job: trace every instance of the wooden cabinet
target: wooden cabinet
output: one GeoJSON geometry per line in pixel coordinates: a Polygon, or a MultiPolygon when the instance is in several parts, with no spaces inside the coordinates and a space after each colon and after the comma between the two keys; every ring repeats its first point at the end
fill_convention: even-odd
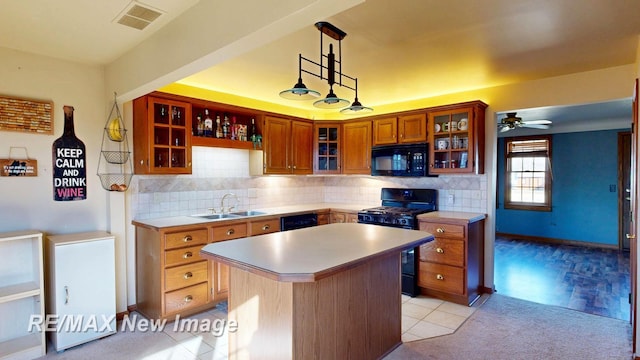
{"type": "Polygon", "coordinates": [[[371,142],[372,122],[368,120],[366,121],[360,121],[348,122],[343,124],[342,157],[343,161],[342,174],[362,174],[371,175],[371,142]]]}
{"type": "Polygon", "coordinates": [[[133,100],[134,160],[134,173],[139,174],[191,174],[191,103],[183,102],[149,96],[144,96],[133,100]]]}
{"type": "Polygon", "coordinates": [[[356,223],[358,222],[357,211],[336,211],[332,210],[330,214],[330,222],[333,223],[356,223]]]}
{"type": "Polygon", "coordinates": [[[155,229],[142,226],[136,226],[136,284],[137,310],[147,317],[153,319],[166,319],[174,317],[178,314],[183,315],[191,314],[204,310],[216,301],[212,295],[213,289],[212,279],[215,272],[212,263],[200,257],[200,249],[209,242],[209,231],[206,226],[190,227],[174,227],[155,229]]]}
{"type": "Polygon", "coordinates": [[[481,294],[483,288],[484,226],[485,215],[480,214],[453,212],[434,212],[418,215],[419,229],[433,234],[436,239],[419,247],[419,263],[418,284],[423,294],[440,298],[449,301],[465,305],[472,305],[481,294]]]}
{"type": "MultiPolygon", "coordinates": [[[[216,302],[227,299],[229,294],[229,269],[228,265],[216,262],[210,262],[214,268],[213,279],[213,300],[216,302]]],[[[246,222],[239,222],[237,223],[227,223],[220,225],[214,226],[211,228],[212,234],[212,242],[216,242],[248,237],[248,227],[246,222]]]]}
{"type": "Polygon", "coordinates": [[[480,101],[450,105],[431,109],[428,113],[429,121],[429,170],[429,174],[475,173],[479,174],[484,173],[484,118],[487,105],[480,101]]]}
{"type": "Polygon", "coordinates": [[[313,174],[313,123],[270,116],[265,116],[264,125],[264,166],[263,170],[264,174],[313,174]]]}
{"type": "Polygon", "coordinates": [[[44,305],[45,295],[43,273],[43,256],[42,233],[37,231],[20,231],[16,232],[0,233],[0,254],[4,255],[0,265],[0,320],[0,358],[32,359],[44,356],[46,352],[45,332],[41,331],[47,326],[43,323],[39,323],[35,326],[29,326],[31,317],[36,316],[44,321],[44,305]]]}
{"type": "Polygon", "coordinates": [[[330,211],[328,210],[317,211],[317,225],[325,225],[330,223],[330,211]]]}
{"type": "Polygon", "coordinates": [[[249,223],[250,231],[250,236],[261,235],[280,231],[280,216],[272,218],[266,218],[252,221],[249,223]]]}
{"type": "Polygon", "coordinates": [[[50,332],[52,343],[56,352],[116,333],[116,291],[115,268],[115,237],[107,232],[98,231],[94,232],[48,236],[48,313],[63,318],[78,321],[80,328],[71,328],[59,322],[54,325],[55,330],[50,332]]]}
{"type": "Polygon", "coordinates": [[[396,117],[379,119],[373,120],[373,145],[381,145],[401,143],[427,142],[427,120],[425,112],[417,114],[403,115],[396,117]]]}
{"type": "Polygon", "coordinates": [[[337,174],[341,173],[341,158],[342,154],[341,149],[341,124],[332,123],[316,122],[314,125],[314,173],[327,174],[337,174]]]}

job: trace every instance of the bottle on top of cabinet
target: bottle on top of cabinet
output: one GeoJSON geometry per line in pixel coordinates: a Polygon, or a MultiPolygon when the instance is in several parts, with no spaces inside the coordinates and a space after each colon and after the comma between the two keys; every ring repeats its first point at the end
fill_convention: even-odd
{"type": "Polygon", "coordinates": [[[207,137],[211,137],[212,135],[213,122],[211,118],[210,117],[208,109],[205,109],[204,129],[204,136],[207,137]]]}
{"type": "Polygon", "coordinates": [[[215,137],[218,138],[223,138],[223,133],[221,124],[220,117],[218,114],[216,117],[216,124],[215,137]]]}

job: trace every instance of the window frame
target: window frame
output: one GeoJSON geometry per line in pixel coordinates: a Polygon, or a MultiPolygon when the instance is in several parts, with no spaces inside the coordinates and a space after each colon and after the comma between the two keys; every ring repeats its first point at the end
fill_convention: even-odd
{"type": "MultiPolygon", "coordinates": [[[[504,138],[504,208],[507,209],[519,210],[540,211],[550,212],[552,208],[552,168],[551,164],[552,152],[552,135],[538,135],[536,136],[508,137],[504,138]],[[540,203],[511,201],[511,169],[510,159],[514,157],[523,157],[521,156],[510,156],[509,150],[511,142],[526,141],[532,140],[546,140],[548,145],[545,160],[545,190],[544,188],[545,203],[540,203]]],[[[531,156],[534,157],[542,157],[540,156],[531,156]]]]}

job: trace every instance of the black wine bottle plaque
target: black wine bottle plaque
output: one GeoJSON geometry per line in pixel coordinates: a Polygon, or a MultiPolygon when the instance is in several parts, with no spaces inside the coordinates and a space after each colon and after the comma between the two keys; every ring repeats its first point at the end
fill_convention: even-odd
{"type": "Polygon", "coordinates": [[[53,158],[53,177],[54,201],[66,201],[83,200],[87,198],[86,171],[86,153],[84,143],[75,136],[73,112],[74,108],[71,106],[64,106],[64,131],[62,136],[54,141],[52,148],[53,158]]]}

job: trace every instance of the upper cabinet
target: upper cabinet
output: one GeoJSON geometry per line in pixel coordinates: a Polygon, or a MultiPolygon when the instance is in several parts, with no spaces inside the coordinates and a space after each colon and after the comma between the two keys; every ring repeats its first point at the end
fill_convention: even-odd
{"type": "Polygon", "coordinates": [[[343,124],[343,138],[342,142],[343,156],[343,174],[360,174],[371,175],[371,156],[372,122],[368,120],[347,122],[343,124]]]}
{"type": "Polygon", "coordinates": [[[401,143],[427,142],[427,121],[426,114],[421,113],[419,114],[404,115],[396,117],[377,119],[373,121],[373,145],[381,145],[401,143]]]}
{"type": "Polygon", "coordinates": [[[342,157],[341,144],[342,139],[341,134],[342,127],[341,124],[324,122],[316,122],[314,125],[314,173],[319,174],[337,174],[341,173],[341,155],[342,157]]]}
{"type": "Polygon", "coordinates": [[[428,113],[429,123],[429,174],[475,173],[479,174],[484,173],[483,161],[484,157],[484,121],[486,104],[480,101],[475,101],[451,105],[430,109],[428,113]]]}
{"type": "Polygon", "coordinates": [[[313,136],[314,130],[312,122],[303,121],[271,116],[265,116],[264,121],[264,163],[263,174],[313,174],[313,136]]]}
{"type": "Polygon", "coordinates": [[[191,174],[191,104],[187,102],[176,101],[149,96],[144,96],[134,100],[134,119],[133,123],[134,139],[134,173],[139,174],[191,174]]]}

